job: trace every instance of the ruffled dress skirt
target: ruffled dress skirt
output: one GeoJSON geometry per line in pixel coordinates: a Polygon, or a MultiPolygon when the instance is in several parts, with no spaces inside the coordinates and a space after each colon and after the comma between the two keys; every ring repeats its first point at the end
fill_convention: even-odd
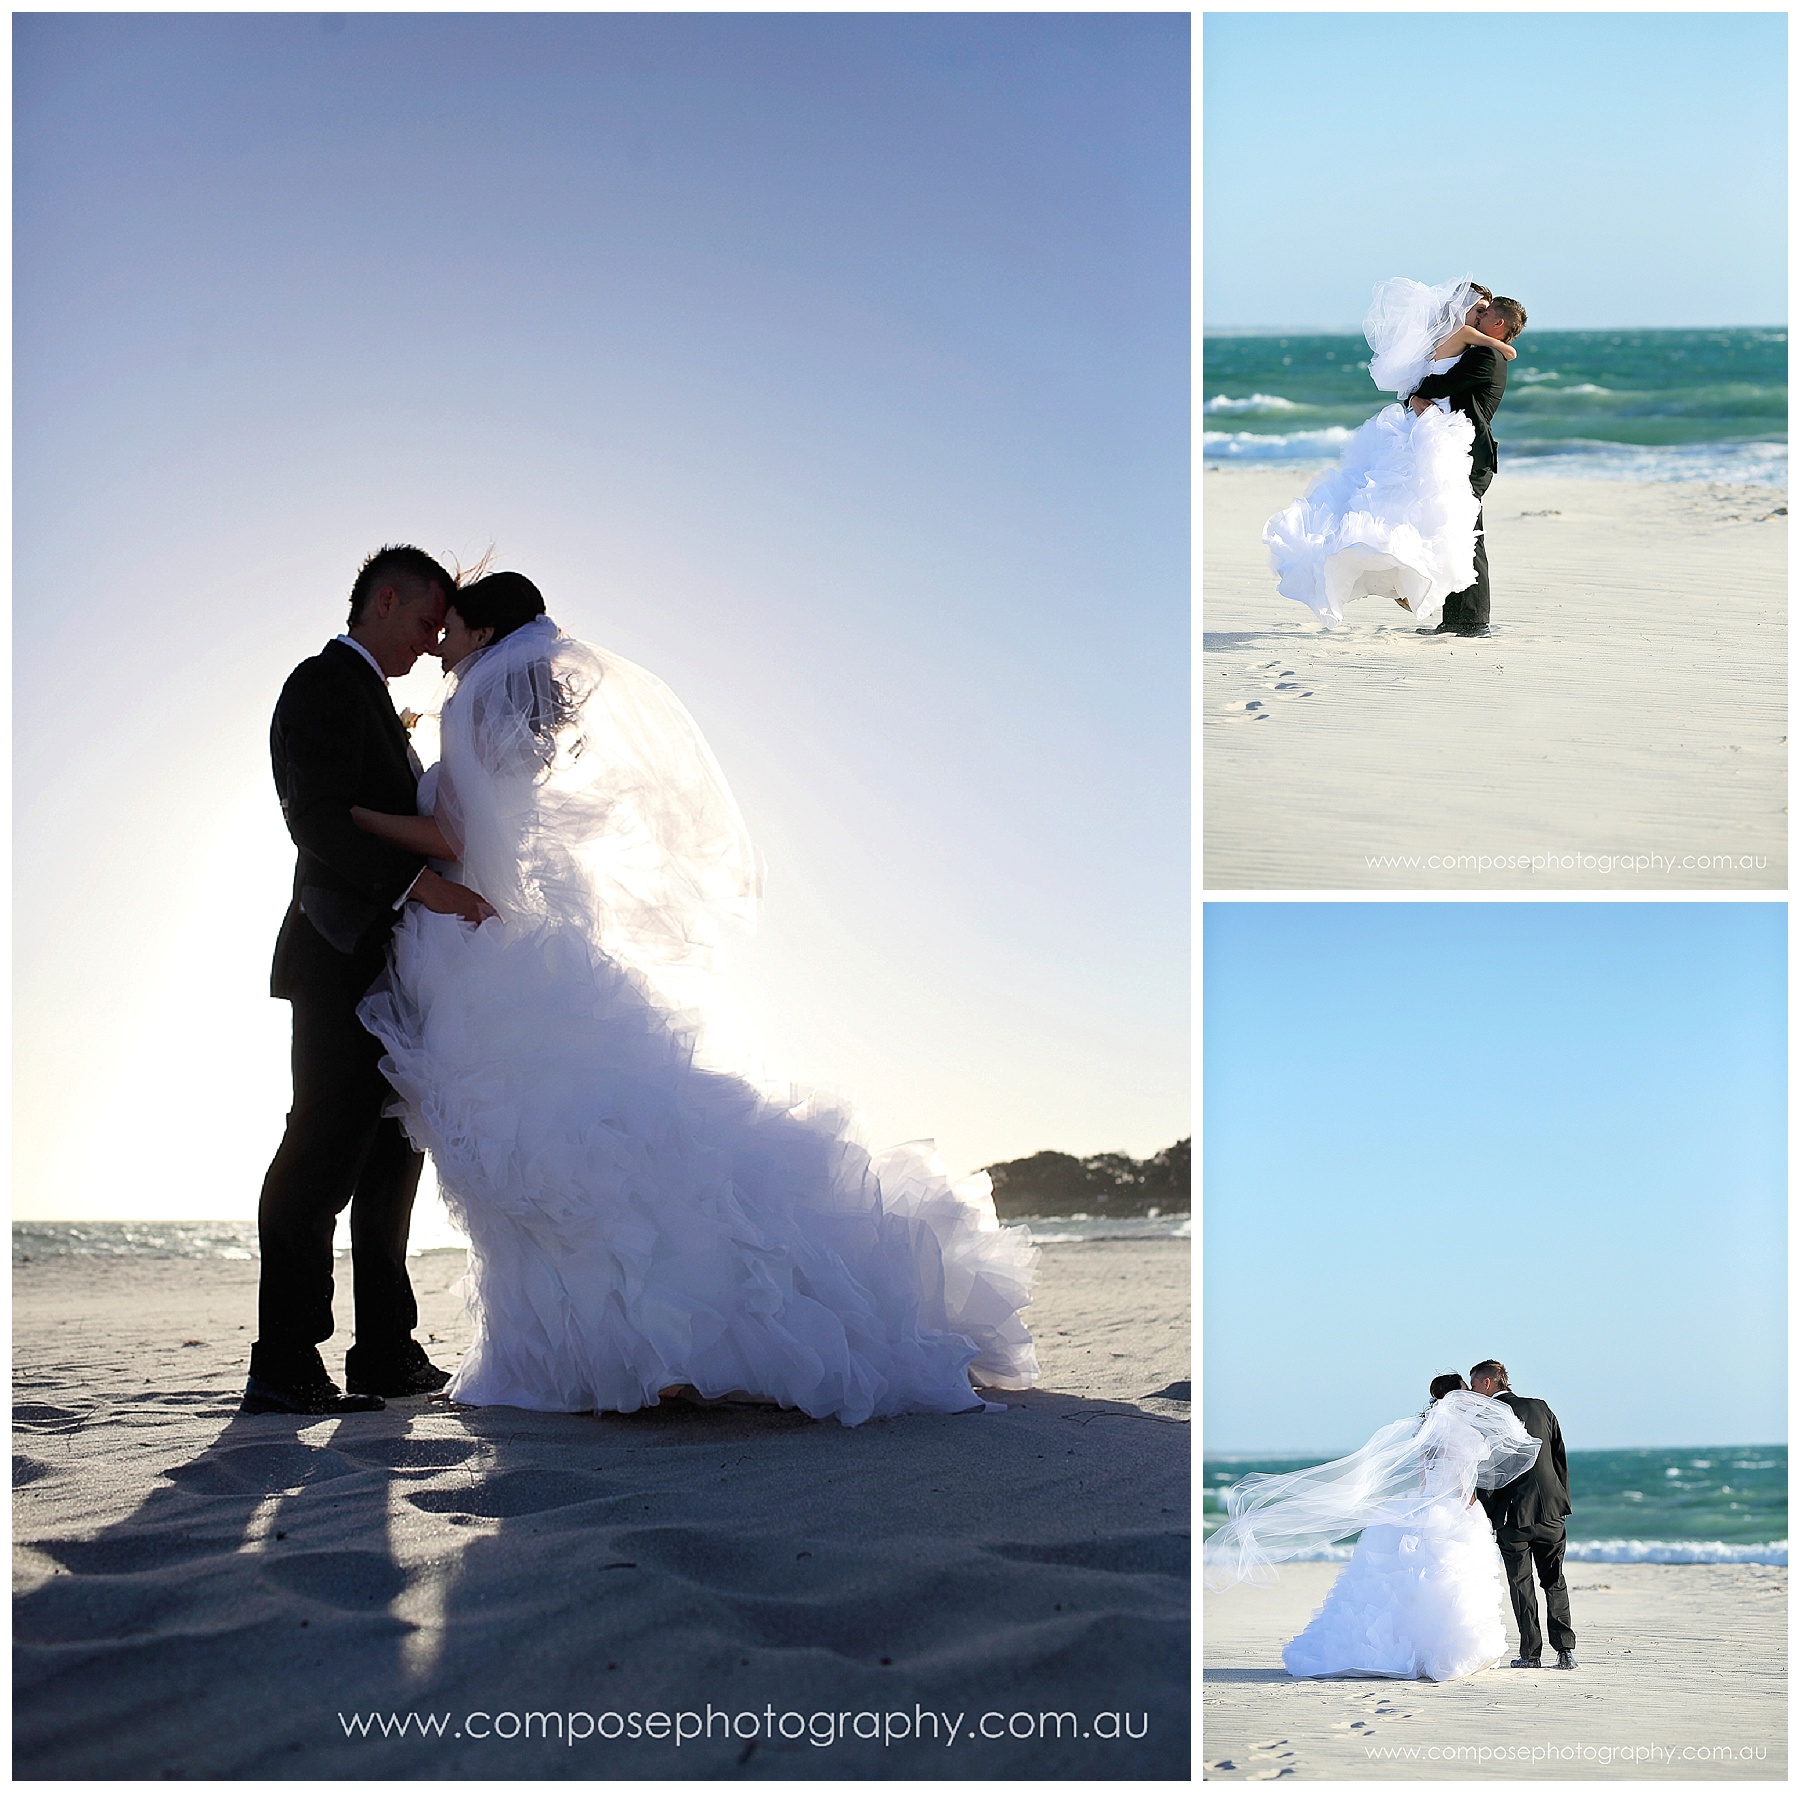
{"type": "Polygon", "coordinates": [[[1033,1386],[1038,1366],[1024,1319],[1037,1255],[1025,1229],[999,1227],[985,1177],[952,1187],[927,1151],[907,1146],[874,1158],[855,1141],[848,1113],[816,1098],[775,1099],[743,1078],[695,1063],[693,1028],[575,926],[487,923],[478,928],[411,906],[396,931],[390,968],[359,1011],[388,1051],[383,1063],[409,1136],[433,1157],[447,1207],[468,1236],[474,1341],[447,1390],[452,1400],[551,1411],[631,1411],[656,1404],[661,1390],[688,1383],[703,1397],[749,1396],[854,1425],[875,1416],[981,1408],[972,1383],[1001,1389],[1033,1386]]]}
{"type": "Polygon", "coordinates": [[[1489,1522],[1479,1506],[1469,1507],[1454,1495],[1392,1522],[1371,1524],[1363,1529],[1351,1558],[1309,1624],[1283,1651],[1284,1666],[1296,1677],[1364,1676],[1445,1681],[1468,1675],[1497,1662],[1507,1650],[1505,1574],[1489,1522]]]}
{"type": "Polygon", "coordinates": [[[1299,499],[1268,521],[1263,536],[1281,594],[1310,607],[1329,629],[1342,624],[1346,605],[1362,597],[1406,598],[1414,627],[1433,627],[1441,620],[1444,598],[1473,584],[1475,533],[1480,505],[1469,484],[1474,427],[1465,415],[1433,406],[1420,415],[1399,404],[1386,407],[1352,433],[1336,467],[1319,476],[1299,499]]]}

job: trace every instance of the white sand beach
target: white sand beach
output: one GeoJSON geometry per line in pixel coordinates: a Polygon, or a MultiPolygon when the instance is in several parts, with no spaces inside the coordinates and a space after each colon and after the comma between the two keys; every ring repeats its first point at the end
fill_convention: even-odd
{"type": "MultiPolygon", "coordinates": [[[[1045,1374],[1041,1390],[1005,1397],[1007,1411],[878,1421],[853,1430],[771,1410],[667,1408],[633,1416],[545,1415],[405,1400],[378,1414],[312,1421],[235,1413],[254,1316],[254,1262],[56,1258],[15,1266],[15,1773],[28,1778],[1185,1778],[1189,1770],[1188,1247],[1183,1240],[1046,1246],[1033,1322],[1045,1374]],[[409,1722],[406,1734],[345,1735],[372,1715],[409,1722]],[[676,1736],[712,1708],[711,1737],[676,1736]]],[[[424,1335],[447,1364],[466,1340],[458,1252],[416,1260],[424,1335]]]]}
{"type": "Polygon", "coordinates": [[[1493,594],[1493,635],[1479,640],[1422,637],[1389,599],[1360,600],[1335,632],[1276,591],[1260,536],[1265,519],[1302,490],[1310,474],[1230,469],[1204,476],[1204,872],[1208,888],[1782,889],[1786,884],[1786,492],[1767,488],[1509,476],[1504,465],[1485,502],[1493,594]]]}
{"type": "Polygon", "coordinates": [[[1579,1666],[1573,1672],[1495,1668],[1448,1684],[1368,1679],[1294,1680],[1281,1667],[1281,1645],[1304,1626],[1342,1565],[1304,1562],[1283,1567],[1279,1586],[1207,1591],[1204,1602],[1203,1776],[1208,1779],[1655,1779],[1786,1779],[1786,1569],[1755,1565],[1567,1565],[1579,1666]]]}

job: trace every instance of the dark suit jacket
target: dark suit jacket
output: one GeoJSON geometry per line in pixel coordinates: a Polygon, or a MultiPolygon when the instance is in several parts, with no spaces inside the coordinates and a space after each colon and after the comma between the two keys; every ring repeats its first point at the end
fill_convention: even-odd
{"type": "Polygon", "coordinates": [[[1497,469],[1497,451],[1491,428],[1492,419],[1502,400],[1506,382],[1506,360],[1497,350],[1476,345],[1463,352],[1456,364],[1441,374],[1430,375],[1420,382],[1413,395],[1430,400],[1448,398],[1453,408],[1469,416],[1475,428],[1471,473],[1492,475],[1497,469]]]}
{"type": "Polygon", "coordinates": [[[1531,1470],[1499,1490],[1481,1492],[1480,1499],[1497,1533],[1504,1529],[1521,1530],[1562,1521],[1571,1511],[1566,1453],[1557,1418],[1545,1402],[1504,1391],[1495,1397],[1513,1409],[1527,1432],[1543,1445],[1531,1470]]]}
{"type": "Polygon", "coordinates": [[[335,640],[291,674],[276,705],[270,736],[274,778],[290,835],[299,849],[293,897],[277,942],[271,982],[274,996],[292,996],[295,986],[342,975],[346,967],[332,962],[377,959],[397,918],[396,904],[426,862],[357,828],[348,813],[352,804],[390,813],[416,814],[417,778],[408,738],[378,673],[353,649],[335,640]]]}

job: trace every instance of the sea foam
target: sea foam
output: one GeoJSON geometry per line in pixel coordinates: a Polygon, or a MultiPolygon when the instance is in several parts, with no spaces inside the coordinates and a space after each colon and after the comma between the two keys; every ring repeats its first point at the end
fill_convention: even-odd
{"type": "Polygon", "coordinates": [[[1244,432],[1204,432],[1203,449],[1207,460],[1283,463],[1333,462],[1352,432],[1341,425],[1324,429],[1295,432],[1287,435],[1244,432]]]}
{"type": "MultiPolygon", "coordinates": [[[[1565,1552],[1566,1563],[1652,1564],[1675,1565],[1750,1564],[1787,1567],[1788,1561],[1787,1540],[1763,1544],[1729,1544],[1717,1541],[1594,1540],[1568,1542],[1565,1552]]],[[[1354,1547],[1346,1544],[1315,1548],[1288,1561],[1349,1561],[1354,1547]]]]}
{"type": "Polygon", "coordinates": [[[1566,1562],[1689,1564],[1739,1563],[1786,1566],[1788,1562],[1787,1540],[1758,1544],[1732,1544],[1709,1540],[1667,1541],[1614,1539],[1570,1542],[1565,1549],[1566,1562]]]}
{"type": "Polygon", "coordinates": [[[1202,407],[1203,414],[1271,414],[1303,408],[1293,401],[1277,395],[1253,393],[1248,397],[1240,399],[1219,395],[1205,401],[1202,407]]]}

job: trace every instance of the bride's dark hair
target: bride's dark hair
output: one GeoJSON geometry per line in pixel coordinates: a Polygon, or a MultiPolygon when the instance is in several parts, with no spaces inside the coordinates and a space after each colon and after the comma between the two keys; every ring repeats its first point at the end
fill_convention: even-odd
{"type": "Polygon", "coordinates": [[[541,593],[532,581],[517,572],[501,571],[477,577],[454,592],[449,602],[470,629],[493,628],[492,640],[497,641],[545,613],[546,608],[541,593]]]}
{"type": "Polygon", "coordinates": [[[1430,1400],[1434,1403],[1450,1392],[1466,1389],[1466,1385],[1461,1374],[1450,1373],[1434,1376],[1429,1385],[1430,1400]]]}

